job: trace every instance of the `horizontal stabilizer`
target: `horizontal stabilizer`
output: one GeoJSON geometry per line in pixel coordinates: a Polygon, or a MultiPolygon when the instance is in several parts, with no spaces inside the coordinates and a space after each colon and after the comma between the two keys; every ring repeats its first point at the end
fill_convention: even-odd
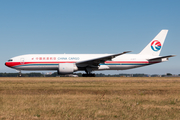
{"type": "Polygon", "coordinates": [[[168,56],[156,57],[157,58],[148,59],[149,61],[162,59],[165,58],[175,57],[177,55],[168,55],[168,56]]]}

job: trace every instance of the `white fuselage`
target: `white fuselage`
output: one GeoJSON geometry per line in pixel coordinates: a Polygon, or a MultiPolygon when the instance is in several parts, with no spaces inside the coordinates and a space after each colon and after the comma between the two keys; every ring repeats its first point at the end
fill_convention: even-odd
{"type": "MultiPolygon", "coordinates": [[[[75,63],[88,60],[94,59],[100,57],[106,56],[112,54],[31,54],[27,55],[22,55],[9,59],[13,61],[6,62],[6,66],[19,70],[58,70],[58,67],[59,63],[75,63]]],[[[156,56],[148,56],[136,54],[123,54],[125,55],[118,56],[109,61],[105,61],[104,63],[100,63],[98,67],[99,68],[95,68],[92,70],[124,70],[139,67],[152,64],[162,62],[160,61],[154,61],[149,62],[148,59],[158,57],[156,56]]],[[[88,66],[85,65],[77,65],[77,69],[76,67],[75,71],[81,70],[81,68],[86,67],[88,66]]]]}

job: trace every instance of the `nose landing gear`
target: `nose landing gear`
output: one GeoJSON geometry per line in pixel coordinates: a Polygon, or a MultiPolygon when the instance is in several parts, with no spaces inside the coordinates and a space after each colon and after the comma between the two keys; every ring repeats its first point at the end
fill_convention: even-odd
{"type": "Polygon", "coordinates": [[[18,73],[19,71],[19,73],[18,77],[22,77],[22,74],[20,70],[16,70],[18,73]]]}

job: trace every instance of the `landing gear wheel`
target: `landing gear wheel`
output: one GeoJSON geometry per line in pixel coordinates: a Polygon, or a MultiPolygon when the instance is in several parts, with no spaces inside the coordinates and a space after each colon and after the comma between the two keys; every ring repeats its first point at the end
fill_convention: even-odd
{"type": "Polygon", "coordinates": [[[82,77],[95,77],[95,74],[82,74],[82,77]]]}
{"type": "Polygon", "coordinates": [[[18,77],[22,77],[22,75],[21,71],[17,71],[19,72],[18,77]]]}

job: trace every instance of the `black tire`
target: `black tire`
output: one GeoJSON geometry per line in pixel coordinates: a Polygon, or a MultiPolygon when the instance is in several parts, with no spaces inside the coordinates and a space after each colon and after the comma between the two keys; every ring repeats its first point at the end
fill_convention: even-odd
{"type": "Polygon", "coordinates": [[[95,77],[95,74],[82,74],[82,77],[95,77]]]}

